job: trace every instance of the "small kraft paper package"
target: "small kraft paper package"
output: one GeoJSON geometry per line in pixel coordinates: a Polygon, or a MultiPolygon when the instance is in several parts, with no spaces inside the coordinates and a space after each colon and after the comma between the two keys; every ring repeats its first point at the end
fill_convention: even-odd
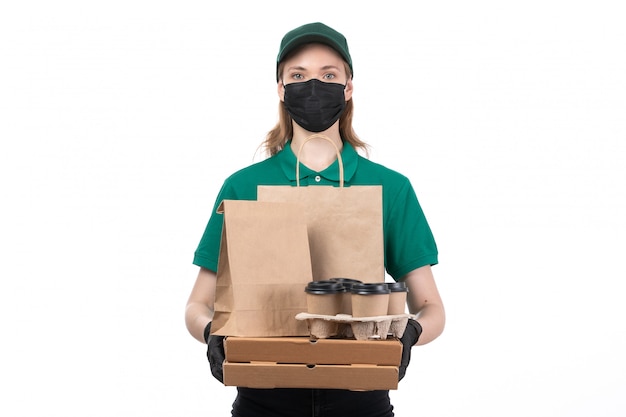
{"type": "Polygon", "coordinates": [[[295,204],[236,200],[224,200],[217,209],[225,214],[218,264],[215,309],[211,333],[226,336],[262,337],[285,336],[306,336],[308,332],[306,323],[296,320],[295,316],[306,309],[306,297],[303,289],[306,282],[312,278],[306,225],[301,215],[302,208],[295,204]]]}

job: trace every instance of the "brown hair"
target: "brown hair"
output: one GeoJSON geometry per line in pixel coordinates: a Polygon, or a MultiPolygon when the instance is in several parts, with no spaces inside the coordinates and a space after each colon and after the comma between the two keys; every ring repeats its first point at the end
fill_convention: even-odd
{"type": "MultiPolygon", "coordinates": [[[[276,125],[267,133],[265,141],[260,145],[268,156],[272,156],[281,151],[285,145],[293,136],[292,119],[287,111],[283,102],[279,100],[279,106],[278,111],[279,119],[276,125]]],[[[346,106],[339,120],[339,125],[340,135],[343,141],[350,143],[355,149],[364,151],[367,156],[369,148],[369,146],[364,142],[359,139],[352,126],[352,122],[354,109],[353,100],[346,102],[346,106]]],[[[348,78],[353,77],[348,64],[344,62],[344,64],[348,78]]],[[[279,64],[278,70],[278,74],[282,74],[284,66],[284,61],[279,64]]]]}

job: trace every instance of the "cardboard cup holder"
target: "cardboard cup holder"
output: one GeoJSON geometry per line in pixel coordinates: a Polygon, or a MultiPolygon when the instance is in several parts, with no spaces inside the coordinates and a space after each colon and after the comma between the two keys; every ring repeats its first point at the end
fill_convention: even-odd
{"type": "Polygon", "coordinates": [[[354,338],[357,340],[369,340],[376,339],[385,340],[389,336],[401,339],[409,319],[415,316],[408,314],[389,315],[370,317],[353,317],[347,314],[327,315],[314,314],[303,312],[296,315],[296,320],[306,320],[308,325],[311,338],[323,339],[334,337],[354,338]]]}

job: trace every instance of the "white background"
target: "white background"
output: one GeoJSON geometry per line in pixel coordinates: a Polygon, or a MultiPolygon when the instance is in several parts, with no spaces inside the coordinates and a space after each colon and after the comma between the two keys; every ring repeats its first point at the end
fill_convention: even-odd
{"type": "Polygon", "coordinates": [[[298,2],[96,1],[5,1],[0,8],[0,288],[2,416],[227,416],[235,389],[223,387],[210,376],[204,347],[186,332],[182,313],[198,269],[190,263],[220,186],[228,174],[259,159],[257,147],[276,120],[275,59],[282,34],[301,24],[321,20],[347,35],[353,58],[357,134],[372,146],[371,158],[410,177],[440,246],[440,263],[434,270],[449,315],[446,330],[438,340],[413,350],[412,367],[392,397],[398,416],[623,416],[626,412],[626,310],[624,306],[626,181],[626,27],[619,1],[576,1],[298,2]]]}

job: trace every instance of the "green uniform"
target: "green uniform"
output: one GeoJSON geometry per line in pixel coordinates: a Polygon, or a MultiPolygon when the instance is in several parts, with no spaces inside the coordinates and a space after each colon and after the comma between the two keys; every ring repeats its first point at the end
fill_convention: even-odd
{"type": "MultiPolygon", "coordinates": [[[[344,186],[382,185],[383,195],[383,223],[386,272],[393,278],[397,280],[416,268],[427,265],[435,265],[438,261],[438,252],[432,233],[408,178],[379,164],[373,162],[359,155],[349,143],[344,142],[341,154],[344,166],[344,186]]],[[[210,219],[194,256],[194,264],[217,272],[223,215],[215,212],[221,200],[257,200],[257,185],[296,185],[295,170],[296,158],[289,141],[283,150],[274,156],[238,171],[226,179],[219,193],[210,219]]],[[[337,160],[322,172],[313,171],[302,165],[300,169],[300,186],[330,185],[339,186],[339,169],[337,160]]]]}

